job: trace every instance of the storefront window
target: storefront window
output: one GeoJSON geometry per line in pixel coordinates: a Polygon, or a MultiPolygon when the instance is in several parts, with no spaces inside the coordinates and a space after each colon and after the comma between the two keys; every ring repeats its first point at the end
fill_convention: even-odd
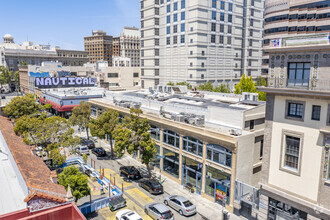
{"type": "Polygon", "coordinates": [[[169,145],[179,148],[179,139],[180,139],[178,134],[170,130],[164,130],[163,134],[163,138],[164,138],[163,142],[169,145]]]}
{"type": "Polygon", "coordinates": [[[193,153],[197,155],[202,156],[203,154],[203,143],[199,140],[195,138],[186,136],[184,137],[183,138],[183,150],[193,153]]]}
{"type": "Polygon", "coordinates": [[[163,153],[164,157],[163,162],[163,170],[168,173],[177,178],[179,178],[179,154],[172,151],[168,150],[165,148],[163,148],[163,153]]]}
{"type": "Polygon", "coordinates": [[[306,220],[307,218],[307,213],[306,213],[295,208],[289,205],[271,198],[269,198],[268,213],[268,219],[271,220],[283,219],[298,220],[306,220]]]}
{"type": "Polygon", "coordinates": [[[207,159],[208,159],[226,166],[231,167],[232,153],[232,152],[224,147],[214,144],[207,144],[207,159]]]}
{"type": "Polygon", "coordinates": [[[231,175],[221,171],[209,166],[207,166],[206,174],[206,178],[205,193],[211,196],[214,196],[215,202],[219,203],[223,205],[226,203],[229,204],[230,200],[230,186],[231,184],[230,179],[231,175]]]}
{"type": "Polygon", "coordinates": [[[155,167],[159,168],[160,170],[160,157],[159,159],[160,153],[160,146],[156,144],[155,147],[157,151],[152,160],[150,164],[155,167]]]}
{"type": "Polygon", "coordinates": [[[195,187],[197,193],[201,194],[202,175],[203,164],[196,161],[187,157],[183,156],[182,157],[182,172],[183,170],[182,181],[183,185],[190,184],[194,187],[195,187]]]}
{"type": "Polygon", "coordinates": [[[153,125],[150,125],[150,131],[151,137],[157,140],[160,140],[160,129],[157,127],[153,125]]]}

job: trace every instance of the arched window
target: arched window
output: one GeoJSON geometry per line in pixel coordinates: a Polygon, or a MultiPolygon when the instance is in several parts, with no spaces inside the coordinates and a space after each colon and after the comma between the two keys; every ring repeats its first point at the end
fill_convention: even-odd
{"type": "Polygon", "coordinates": [[[163,135],[163,142],[169,145],[179,148],[179,134],[177,134],[177,133],[170,130],[164,130],[163,135]]]}
{"type": "Polygon", "coordinates": [[[207,159],[208,159],[226,166],[231,167],[232,156],[232,152],[224,147],[219,145],[213,144],[207,144],[207,159]]]}
{"type": "Polygon", "coordinates": [[[195,138],[187,136],[186,136],[184,137],[183,138],[183,150],[193,153],[197,155],[202,156],[203,154],[203,143],[199,140],[195,138]]]}

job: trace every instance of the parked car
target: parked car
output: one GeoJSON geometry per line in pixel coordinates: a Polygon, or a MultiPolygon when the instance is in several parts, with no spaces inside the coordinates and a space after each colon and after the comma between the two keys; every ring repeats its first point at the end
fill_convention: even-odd
{"type": "Polygon", "coordinates": [[[39,146],[37,147],[36,148],[36,155],[39,157],[46,156],[46,152],[44,151],[43,147],[39,146]]]}
{"type": "Polygon", "coordinates": [[[99,147],[98,148],[94,148],[91,150],[93,154],[94,154],[98,157],[105,157],[107,155],[105,150],[103,148],[99,147]]]}
{"type": "Polygon", "coordinates": [[[139,186],[150,192],[152,194],[159,194],[163,193],[163,187],[160,183],[155,180],[151,179],[143,179],[139,181],[139,186]]]}
{"type": "Polygon", "coordinates": [[[174,220],[174,215],[169,208],[164,205],[165,204],[157,203],[150,203],[145,206],[145,213],[149,215],[152,219],[157,220],[164,220],[162,219],[170,220],[174,220]]]}
{"type": "Polygon", "coordinates": [[[141,177],[141,173],[133,166],[121,166],[120,169],[120,175],[125,176],[129,179],[140,179],[141,177]]]}
{"type": "Polygon", "coordinates": [[[78,154],[82,155],[85,154],[89,155],[89,151],[87,147],[85,146],[78,146],[77,150],[78,154]]]}
{"type": "Polygon", "coordinates": [[[143,220],[142,217],[135,212],[128,209],[123,209],[125,210],[118,211],[116,214],[116,220],[143,220]]]}
{"type": "Polygon", "coordinates": [[[91,149],[95,148],[95,143],[91,140],[85,139],[87,138],[81,138],[81,145],[86,146],[89,148],[87,149],[91,149]]]}
{"type": "Polygon", "coordinates": [[[188,216],[192,215],[196,213],[196,206],[192,204],[189,200],[182,196],[173,195],[171,196],[167,196],[164,201],[164,204],[169,206],[171,207],[180,213],[180,215],[188,216]]]}

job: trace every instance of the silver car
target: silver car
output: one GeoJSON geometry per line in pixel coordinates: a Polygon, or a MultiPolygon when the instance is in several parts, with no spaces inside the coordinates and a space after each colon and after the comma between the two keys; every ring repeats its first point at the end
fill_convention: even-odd
{"type": "Polygon", "coordinates": [[[150,203],[145,206],[145,213],[149,215],[152,219],[157,220],[164,220],[162,219],[170,220],[174,220],[174,216],[170,209],[163,204],[162,203],[158,203],[154,202],[156,203],[150,203]]]}
{"type": "Polygon", "coordinates": [[[164,201],[164,204],[170,206],[181,214],[181,215],[188,216],[192,215],[196,213],[196,206],[192,204],[189,200],[182,196],[173,195],[171,196],[167,196],[164,201]]]}

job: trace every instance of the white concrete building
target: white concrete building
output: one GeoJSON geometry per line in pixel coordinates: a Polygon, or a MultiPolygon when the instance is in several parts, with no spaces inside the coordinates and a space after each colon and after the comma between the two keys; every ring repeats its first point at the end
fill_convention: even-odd
{"type": "Polygon", "coordinates": [[[140,32],[138,28],[132,27],[124,27],[123,31],[120,35],[120,55],[121,57],[130,58],[131,60],[131,66],[134,67],[139,67],[140,65],[140,32]]]}
{"type": "Polygon", "coordinates": [[[191,84],[199,84],[207,81],[234,84],[238,81],[243,73],[250,75],[255,78],[261,75],[262,41],[263,19],[264,1],[249,0],[245,1],[237,0],[214,0],[210,1],[200,0],[182,0],[178,1],[168,0],[142,0],[141,5],[141,69],[142,79],[141,84],[142,88],[154,87],[159,84],[165,84],[170,81],[177,82],[187,81],[191,84]]]}

